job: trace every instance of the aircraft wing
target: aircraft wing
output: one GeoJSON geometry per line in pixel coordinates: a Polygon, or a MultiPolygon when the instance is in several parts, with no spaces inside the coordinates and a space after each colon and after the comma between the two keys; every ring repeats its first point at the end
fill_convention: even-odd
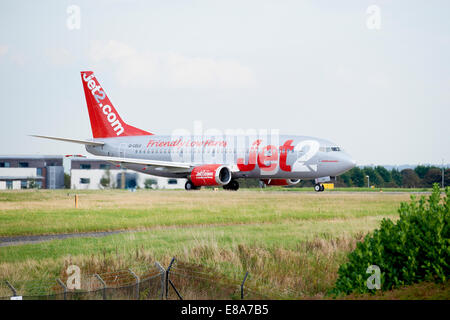
{"type": "Polygon", "coordinates": [[[194,167],[187,163],[155,160],[139,159],[128,158],[112,157],[99,156],[94,158],[97,159],[115,163],[124,164],[134,164],[146,166],[156,167],[168,169],[185,169],[181,172],[189,172],[192,167],[194,167]]]}
{"type": "Polygon", "coordinates": [[[96,146],[100,146],[104,145],[104,142],[96,141],[84,140],[80,140],[64,138],[49,136],[35,135],[31,135],[29,136],[35,137],[48,139],[61,141],[68,142],[76,143],[80,144],[96,146]]]}
{"type": "MultiPolygon", "coordinates": [[[[146,166],[153,167],[158,170],[168,170],[174,173],[188,173],[197,165],[190,163],[178,162],[166,161],[154,160],[142,159],[124,158],[116,157],[96,156],[95,159],[111,162],[117,164],[130,164],[146,166]]],[[[235,173],[240,171],[236,165],[232,165],[230,168],[231,172],[235,173]]]]}

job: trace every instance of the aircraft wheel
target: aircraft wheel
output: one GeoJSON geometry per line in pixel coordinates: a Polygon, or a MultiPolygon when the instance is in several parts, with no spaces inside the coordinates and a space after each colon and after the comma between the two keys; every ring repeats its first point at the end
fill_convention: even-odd
{"type": "Polygon", "coordinates": [[[191,181],[188,180],[185,184],[185,190],[195,190],[196,188],[191,181]]]}
{"type": "Polygon", "coordinates": [[[322,189],[322,187],[324,187],[319,184],[315,184],[314,189],[316,192],[324,191],[322,189]]]}
{"type": "Polygon", "coordinates": [[[231,180],[228,184],[223,186],[223,189],[226,190],[230,190],[237,191],[239,188],[239,183],[235,180],[231,180]]]}

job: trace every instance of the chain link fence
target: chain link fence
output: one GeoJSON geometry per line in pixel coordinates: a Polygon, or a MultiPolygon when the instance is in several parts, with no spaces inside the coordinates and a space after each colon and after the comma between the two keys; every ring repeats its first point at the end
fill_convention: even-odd
{"type": "Polygon", "coordinates": [[[231,299],[272,299],[260,293],[260,291],[245,284],[249,274],[247,272],[241,281],[231,280],[188,264],[179,263],[173,258],[169,266],[165,269],[157,261],[154,266],[120,270],[95,274],[80,274],[79,289],[68,289],[68,277],[63,278],[27,281],[13,281],[3,280],[0,284],[0,300],[18,299],[27,300],[124,300],[189,299],[191,300],[212,299],[218,300],[231,299]]]}
{"type": "Polygon", "coordinates": [[[24,300],[94,300],[101,299],[105,300],[132,299],[159,299],[163,296],[162,285],[166,273],[155,266],[142,270],[136,270],[128,269],[96,274],[80,275],[79,289],[69,289],[67,283],[68,278],[60,278],[52,280],[20,281],[12,281],[4,280],[0,285],[0,299],[9,299],[19,297],[24,300]]]}

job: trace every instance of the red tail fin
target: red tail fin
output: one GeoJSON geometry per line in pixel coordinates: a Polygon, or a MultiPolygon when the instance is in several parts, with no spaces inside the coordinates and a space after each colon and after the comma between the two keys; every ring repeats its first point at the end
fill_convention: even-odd
{"type": "Polygon", "coordinates": [[[87,105],[90,119],[93,136],[95,138],[103,138],[123,136],[153,135],[151,133],[126,124],[121,118],[107,96],[104,89],[100,85],[92,71],[82,71],[81,76],[87,105]]]}

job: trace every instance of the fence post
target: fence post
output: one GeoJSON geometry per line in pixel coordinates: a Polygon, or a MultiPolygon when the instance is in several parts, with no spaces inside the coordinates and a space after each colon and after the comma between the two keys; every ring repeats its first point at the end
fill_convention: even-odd
{"type": "Polygon", "coordinates": [[[59,285],[61,285],[61,286],[64,290],[64,300],[67,300],[67,288],[65,284],[58,278],[57,280],[56,280],[59,285]]]}
{"type": "Polygon", "coordinates": [[[181,295],[171,280],[170,281],[169,275],[170,269],[171,269],[173,264],[175,260],[175,258],[173,257],[169,266],[166,272],[166,299],[168,299],[168,294],[169,284],[170,284],[180,300],[184,300],[183,299],[181,295]]]}
{"type": "Polygon", "coordinates": [[[165,280],[166,270],[157,262],[155,262],[155,266],[160,270],[161,274],[161,300],[163,300],[164,299],[164,295],[166,291],[165,286],[165,280]]]}
{"type": "Polygon", "coordinates": [[[102,283],[103,287],[103,300],[106,300],[106,284],[101,277],[97,274],[93,275],[102,283]]]}
{"type": "Polygon", "coordinates": [[[130,269],[128,269],[129,271],[133,276],[136,280],[136,300],[139,300],[140,298],[140,278],[130,269]]]}
{"type": "Polygon", "coordinates": [[[5,280],[5,282],[9,288],[10,288],[13,293],[13,296],[17,296],[17,292],[15,288],[8,282],[10,281],[5,280]]]}
{"type": "Polygon", "coordinates": [[[248,271],[247,271],[242,282],[240,287],[241,289],[241,299],[244,299],[244,284],[246,280],[248,275],[248,271]]]}
{"type": "Polygon", "coordinates": [[[175,260],[175,257],[173,257],[166,271],[165,284],[165,292],[166,299],[167,301],[168,297],[169,281],[170,281],[169,276],[170,270],[175,260]]]}

